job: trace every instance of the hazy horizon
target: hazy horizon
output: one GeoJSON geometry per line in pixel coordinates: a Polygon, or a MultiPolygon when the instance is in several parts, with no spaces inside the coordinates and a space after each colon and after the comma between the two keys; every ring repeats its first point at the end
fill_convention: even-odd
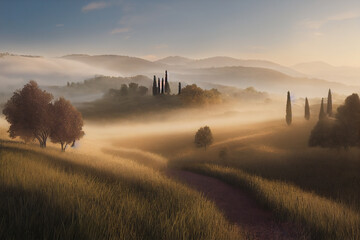
{"type": "Polygon", "coordinates": [[[93,55],[108,54],[135,56],[151,60],[158,59],[169,56],[183,56],[196,59],[218,56],[226,56],[242,59],[257,59],[266,60],[289,66],[303,62],[322,61],[335,66],[359,66],[360,54],[354,54],[360,50],[357,43],[360,37],[360,32],[357,26],[360,22],[360,3],[353,1],[312,1],[292,2],[264,1],[180,1],[138,1],[116,0],[94,1],[52,1],[46,2],[35,0],[33,1],[1,1],[0,6],[0,51],[21,54],[39,55],[49,57],[57,57],[74,53],[84,53],[93,55]]]}

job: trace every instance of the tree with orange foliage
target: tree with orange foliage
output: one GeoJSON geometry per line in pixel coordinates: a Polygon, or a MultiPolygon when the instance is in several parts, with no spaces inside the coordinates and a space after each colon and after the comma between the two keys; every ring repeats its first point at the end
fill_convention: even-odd
{"type": "Polygon", "coordinates": [[[46,143],[51,131],[51,115],[49,114],[51,107],[51,102],[53,98],[52,94],[46,92],[40,89],[35,81],[31,81],[20,90],[17,90],[4,106],[3,113],[10,124],[9,133],[11,138],[19,137],[27,142],[36,139],[39,141],[40,147],[46,147],[46,143]]]}
{"type": "Polygon", "coordinates": [[[53,143],[61,143],[61,150],[65,151],[68,145],[73,143],[77,140],[84,136],[84,132],[82,130],[83,125],[83,121],[81,113],[67,100],[62,97],[55,101],[52,108],[52,114],[53,118],[50,138],[53,143]]]}
{"type": "Polygon", "coordinates": [[[200,106],[208,104],[216,104],[221,103],[222,99],[221,98],[221,94],[217,89],[205,90],[204,90],[196,85],[197,84],[193,84],[191,85],[187,85],[185,88],[181,89],[181,93],[180,98],[185,105],[192,106],[200,106]]]}

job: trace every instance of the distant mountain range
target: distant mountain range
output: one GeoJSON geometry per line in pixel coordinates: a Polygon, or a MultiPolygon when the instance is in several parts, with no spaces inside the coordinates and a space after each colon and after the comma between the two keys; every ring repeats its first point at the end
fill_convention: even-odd
{"type": "Polygon", "coordinates": [[[352,67],[344,66],[336,67],[324,62],[316,61],[318,62],[311,62],[296,64],[292,68],[305,74],[309,76],[325,79],[332,81],[335,81],[351,85],[360,85],[360,67],[352,67]]]}
{"type": "Polygon", "coordinates": [[[195,83],[203,87],[209,87],[219,84],[243,88],[252,87],[262,91],[284,94],[289,90],[298,96],[321,96],[326,95],[328,89],[344,94],[360,91],[360,87],[356,87],[333,81],[328,81],[329,78],[312,77],[316,69],[322,72],[330,71],[338,68],[322,64],[305,64],[293,66],[295,70],[272,62],[260,60],[244,60],[227,57],[215,57],[203,59],[193,59],[176,56],[164,58],[153,62],[135,57],[115,55],[98,55],[74,54],[56,58],[22,56],[10,54],[0,54],[0,86],[4,87],[11,85],[18,86],[32,79],[36,80],[43,85],[63,85],[67,82],[81,82],[85,79],[93,77],[97,75],[129,77],[139,75],[144,75],[152,79],[155,74],[158,78],[164,77],[164,71],[168,70],[170,82],[181,82],[187,84],[195,83]]]}
{"type": "Polygon", "coordinates": [[[86,55],[70,55],[62,57],[64,58],[82,62],[97,67],[102,67],[129,76],[140,74],[150,76],[155,75],[162,77],[164,70],[168,70],[171,81],[180,81],[188,83],[196,83],[201,86],[209,86],[213,84],[220,84],[244,88],[252,86],[260,90],[275,93],[282,93],[290,90],[302,96],[319,96],[319,94],[326,94],[328,88],[347,94],[359,88],[353,87],[337,82],[331,82],[317,78],[309,77],[305,74],[293,69],[273,62],[261,60],[244,60],[227,57],[216,57],[201,59],[192,59],[179,56],[171,56],[153,62],[139,58],[114,55],[98,55],[94,56],[86,55]],[[210,85],[205,84],[210,83],[210,85]]]}
{"type": "Polygon", "coordinates": [[[235,66],[250,67],[254,67],[270,69],[282,72],[291,76],[300,77],[306,76],[305,75],[292,69],[273,62],[262,60],[247,60],[237,59],[229,57],[224,56],[220,56],[208,58],[195,60],[196,59],[191,59],[178,56],[172,56],[161,59],[155,62],[170,65],[177,65],[184,66],[192,68],[207,68],[230,67],[235,66]]]}
{"type": "Polygon", "coordinates": [[[125,56],[115,55],[97,55],[93,56],[81,54],[75,54],[71,55],[67,55],[62,57],[64,59],[68,59],[73,60],[87,64],[91,66],[104,68],[112,71],[116,71],[122,74],[127,76],[143,74],[147,73],[151,73],[155,71],[161,71],[166,68],[165,64],[158,63],[149,61],[141,58],[125,56]]]}

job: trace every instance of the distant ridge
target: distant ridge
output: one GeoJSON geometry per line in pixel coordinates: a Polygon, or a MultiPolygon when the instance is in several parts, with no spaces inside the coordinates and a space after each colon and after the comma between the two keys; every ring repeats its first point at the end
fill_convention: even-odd
{"type": "Polygon", "coordinates": [[[224,56],[217,56],[208,58],[200,59],[191,59],[179,56],[171,56],[156,61],[156,62],[165,64],[170,65],[174,65],[185,66],[191,68],[208,68],[231,67],[235,66],[250,67],[254,67],[265,68],[274,70],[279,71],[288,75],[296,77],[302,77],[306,75],[304,74],[292,69],[270,61],[262,60],[257,60],[251,59],[245,60],[224,56]]]}
{"type": "Polygon", "coordinates": [[[325,62],[319,61],[314,61],[312,62],[306,62],[297,64],[291,67],[294,69],[302,72],[308,76],[313,77],[327,79],[327,80],[339,82],[351,85],[356,85],[360,86],[360,67],[340,66],[334,66],[325,62]]]}

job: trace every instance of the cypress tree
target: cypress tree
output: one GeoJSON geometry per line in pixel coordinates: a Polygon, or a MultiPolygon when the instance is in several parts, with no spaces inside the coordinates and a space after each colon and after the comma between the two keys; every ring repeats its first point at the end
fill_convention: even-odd
{"type": "Polygon", "coordinates": [[[157,95],[158,91],[157,86],[156,77],[154,74],[153,83],[153,90],[152,88],[153,92],[153,96],[157,95]]]}
{"type": "Polygon", "coordinates": [[[159,95],[161,90],[160,83],[160,78],[158,78],[158,83],[157,92],[159,95]]]}
{"type": "Polygon", "coordinates": [[[330,88],[328,92],[327,107],[327,112],[328,116],[330,116],[331,118],[332,114],[332,95],[331,90],[330,88]]]}
{"type": "Polygon", "coordinates": [[[182,94],[181,93],[181,82],[179,82],[178,87],[178,95],[182,94]]]}
{"type": "Polygon", "coordinates": [[[164,94],[165,86],[164,78],[162,78],[161,87],[162,87],[161,90],[161,94],[164,94]]]}
{"type": "Polygon", "coordinates": [[[169,86],[167,71],[165,71],[165,92],[166,94],[170,94],[171,90],[170,89],[170,84],[169,86]]]}
{"type": "Polygon", "coordinates": [[[291,125],[292,121],[292,111],[291,106],[290,93],[288,90],[287,94],[287,98],[286,111],[286,123],[289,125],[291,125]]]}
{"type": "Polygon", "coordinates": [[[310,119],[310,111],[308,99],[306,97],[305,102],[305,119],[308,120],[310,119]]]}
{"type": "Polygon", "coordinates": [[[321,104],[319,115],[319,120],[321,120],[325,118],[326,116],[325,111],[324,113],[323,99],[322,97],[321,104]]]}

